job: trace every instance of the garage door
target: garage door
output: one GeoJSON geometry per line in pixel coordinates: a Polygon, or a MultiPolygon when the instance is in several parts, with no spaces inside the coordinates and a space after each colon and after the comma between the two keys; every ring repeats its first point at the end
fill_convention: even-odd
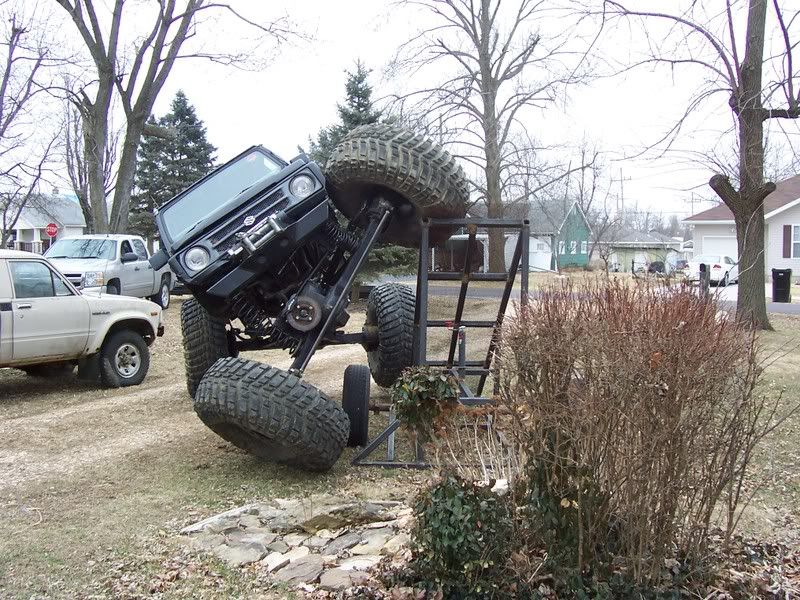
{"type": "Polygon", "coordinates": [[[737,241],[735,236],[703,236],[702,254],[717,254],[731,257],[736,261],[738,257],[738,250],[737,241]]]}

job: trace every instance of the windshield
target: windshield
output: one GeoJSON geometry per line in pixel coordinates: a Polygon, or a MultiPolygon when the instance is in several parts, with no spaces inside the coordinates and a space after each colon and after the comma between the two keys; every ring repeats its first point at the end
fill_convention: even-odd
{"type": "Polygon", "coordinates": [[[64,239],[56,241],[46,252],[45,256],[51,259],[66,258],[78,259],[99,258],[111,260],[115,259],[116,253],[116,243],[112,240],[101,238],[75,238],[73,239],[64,239]]]}
{"type": "Polygon", "coordinates": [[[172,240],[178,238],[209,215],[224,206],[249,187],[280,170],[281,166],[258,149],[253,150],[221,168],[202,183],[188,192],[176,202],[163,209],[163,222],[172,240]]]}
{"type": "Polygon", "coordinates": [[[694,259],[694,262],[699,263],[717,263],[721,262],[721,257],[718,255],[702,255],[694,259]]]}

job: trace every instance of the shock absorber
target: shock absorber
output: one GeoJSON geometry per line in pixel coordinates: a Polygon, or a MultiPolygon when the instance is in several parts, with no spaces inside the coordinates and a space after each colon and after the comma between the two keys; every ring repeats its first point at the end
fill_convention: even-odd
{"type": "Polygon", "coordinates": [[[245,332],[249,335],[260,338],[273,347],[294,351],[300,342],[288,332],[276,326],[272,319],[259,307],[241,292],[232,299],[231,310],[245,326],[245,332]]]}
{"type": "Polygon", "coordinates": [[[332,218],[325,222],[324,230],[329,239],[337,245],[342,247],[352,254],[356,249],[361,241],[360,237],[356,232],[347,230],[343,228],[332,218]]]}

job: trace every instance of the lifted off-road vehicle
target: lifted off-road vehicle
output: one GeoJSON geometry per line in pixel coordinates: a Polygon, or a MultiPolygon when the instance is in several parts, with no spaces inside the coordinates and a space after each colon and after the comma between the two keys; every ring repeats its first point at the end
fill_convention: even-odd
{"type": "MultiPolygon", "coordinates": [[[[368,300],[366,323],[361,333],[344,333],[350,289],[370,250],[380,241],[415,247],[419,242],[421,219],[428,217],[464,217],[469,192],[463,171],[449,154],[431,140],[388,124],[358,126],[337,146],[324,170],[303,154],[288,163],[262,146],[253,146],[161,206],[156,217],[162,248],[150,261],[156,270],[167,263],[195,298],[184,302],[181,313],[188,390],[200,419],[223,438],[260,457],[312,470],[326,470],[334,464],[346,443],[359,446],[366,441],[366,402],[369,379],[366,369],[349,367],[345,373],[343,409],[300,377],[317,348],[335,344],[361,344],[366,349],[371,377],[381,386],[390,386],[404,368],[411,365],[415,300],[412,289],[391,282],[373,289],[368,300]],[[286,349],[294,359],[289,372],[237,357],[239,350],[286,349]]],[[[452,232],[433,229],[432,238],[446,239],[452,232]]]]}

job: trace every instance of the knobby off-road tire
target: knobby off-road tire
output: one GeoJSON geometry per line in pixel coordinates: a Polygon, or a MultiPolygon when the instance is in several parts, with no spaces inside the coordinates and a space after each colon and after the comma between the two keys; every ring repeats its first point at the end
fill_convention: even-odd
{"type": "Polygon", "coordinates": [[[197,388],[206,371],[219,359],[235,355],[229,343],[224,320],[210,314],[194,299],[188,299],[181,306],[181,324],[187,387],[190,396],[194,397],[197,388]]]}
{"type": "Polygon", "coordinates": [[[390,387],[405,369],[413,364],[413,352],[415,297],[414,293],[409,287],[394,283],[389,283],[375,287],[370,294],[367,303],[366,325],[377,327],[378,346],[367,350],[369,368],[375,382],[382,387],[390,387]]]}
{"type": "MultiPolygon", "coordinates": [[[[359,214],[366,201],[381,196],[397,207],[389,226],[382,236],[382,241],[415,248],[420,244],[421,219],[428,217],[461,218],[465,215],[469,197],[469,187],[463,170],[449,153],[431,139],[393,125],[377,123],[358,127],[349,132],[335,148],[325,168],[329,192],[336,207],[347,217],[352,219],[359,214]]],[[[453,228],[432,228],[430,234],[431,244],[442,242],[451,235],[453,228]]]]}
{"type": "Polygon", "coordinates": [[[342,399],[342,406],[349,419],[350,426],[347,447],[365,446],[368,440],[370,384],[370,371],[368,367],[363,365],[349,365],[344,372],[342,399]]]}
{"type": "Polygon", "coordinates": [[[236,358],[224,358],[217,361],[208,371],[201,381],[194,398],[194,409],[202,421],[219,436],[260,458],[312,471],[327,471],[339,457],[348,439],[349,421],[344,411],[319,390],[293,374],[257,362],[236,358]]]}

